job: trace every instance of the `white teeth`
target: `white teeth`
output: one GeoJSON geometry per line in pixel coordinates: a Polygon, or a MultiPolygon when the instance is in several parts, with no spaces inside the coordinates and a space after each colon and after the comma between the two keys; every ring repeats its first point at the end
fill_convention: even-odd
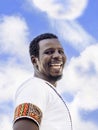
{"type": "Polygon", "coordinates": [[[53,66],[60,66],[62,64],[50,64],[53,66]]]}
{"type": "Polygon", "coordinates": [[[57,69],[61,67],[59,66],[52,66],[53,68],[57,68],[57,69]]]}
{"type": "Polygon", "coordinates": [[[53,64],[49,64],[52,66],[61,66],[63,64],[61,63],[57,63],[53,64]]]}
{"type": "Polygon", "coordinates": [[[61,64],[52,64],[51,67],[55,69],[60,69],[61,68],[61,64]]]}

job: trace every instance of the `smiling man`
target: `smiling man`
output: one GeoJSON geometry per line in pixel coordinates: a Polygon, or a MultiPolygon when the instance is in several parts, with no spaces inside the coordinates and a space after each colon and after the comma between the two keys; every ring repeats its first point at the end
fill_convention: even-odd
{"type": "Polygon", "coordinates": [[[68,109],[67,106],[60,95],[59,94],[56,89],[57,83],[58,80],[62,78],[63,69],[66,61],[66,57],[63,49],[56,35],[50,33],[46,33],[38,36],[31,41],[29,50],[32,63],[33,63],[34,71],[34,76],[30,79],[21,85],[17,91],[16,95],[14,119],[13,130],[72,130],[72,126],[71,117],[68,109]]]}

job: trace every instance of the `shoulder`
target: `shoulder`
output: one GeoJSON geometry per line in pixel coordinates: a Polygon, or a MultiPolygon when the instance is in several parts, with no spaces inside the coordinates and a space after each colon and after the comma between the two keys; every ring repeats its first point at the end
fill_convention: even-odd
{"type": "Polygon", "coordinates": [[[31,78],[27,80],[23,83],[22,82],[21,87],[20,85],[16,92],[16,96],[20,94],[22,91],[26,91],[26,92],[30,91],[34,90],[33,91],[38,89],[41,90],[39,89],[44,89],[45,87],[44,88],[42,87],[46,85],[46,83],[44,81],[38,78],[32,77],[34,78],[31,78]]]}
{"type": "Polygon", "coordinates": [[[32,78],[28,80],[23,83],[18,89],[16,93],[15,102],[14,108],[15,106],[15,108],[20,105],[26,103],[26,104],[30,103],[28,104],[33,104],[33,106],[36,106],[41,109],[42,112],[45,110],[48,99],[48,91],[46,85],[47,87],[47,85],[44,80],[43,80],[36,78],[32,78]]]}
{"type": "Polygon", "coordinates": [[[16,93],[15,98],[16,105],[21,103],[24,102],[34,102],[40,99],[41,101],[42,97],[44,99],[46,99],[46,98],[48,95],[48,91],[46,85],[47,87],[47,85],[44,80],[43,80],[36,78],[31,78],[29,79],[22,84],[18,89],[16,93]]]}

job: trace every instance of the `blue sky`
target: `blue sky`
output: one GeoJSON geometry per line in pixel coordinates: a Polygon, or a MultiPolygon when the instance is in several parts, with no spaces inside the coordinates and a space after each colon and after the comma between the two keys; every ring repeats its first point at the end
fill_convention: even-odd
{"type": "Polygon", "coordinates": [[[50,1],[42,0],[1,0],[0,5],[0,114],[1,120],[0,125],[0,129],[3,130],[7,129],[10,130],[12,129],[12,125],[14,105],[14,99],[15,93],[20,84],[33,75],[33,69],[32,65],[30,61],[28,50],[29,42],[37,35],[41,33],[47,32],[51,32],[57,34],[64,48],[65,52],[67,56],[67,61],[66,65],[64,69],[63,79],[58,83],[58,88],[69,107],[72,117],[74,130],[98,130],[98,80],[98,34],[98,1],[96,0],[48,0],[50,1]]]}

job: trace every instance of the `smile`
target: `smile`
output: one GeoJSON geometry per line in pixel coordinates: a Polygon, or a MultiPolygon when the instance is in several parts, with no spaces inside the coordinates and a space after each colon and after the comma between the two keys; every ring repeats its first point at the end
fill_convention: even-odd
{"type": "Polygon", "coordinates": [[[62,62],[52,62],[48,65],[53,66],[54,65],[55,66],[62,65],[64,63],[62,62]]]}
{"type": "Polygon", "coordinates": [[[55,69],[60,69],[63,63],[62,62],[60,63],[54,63],[50,64],[50,68],[51,67],[55,69]]]}

